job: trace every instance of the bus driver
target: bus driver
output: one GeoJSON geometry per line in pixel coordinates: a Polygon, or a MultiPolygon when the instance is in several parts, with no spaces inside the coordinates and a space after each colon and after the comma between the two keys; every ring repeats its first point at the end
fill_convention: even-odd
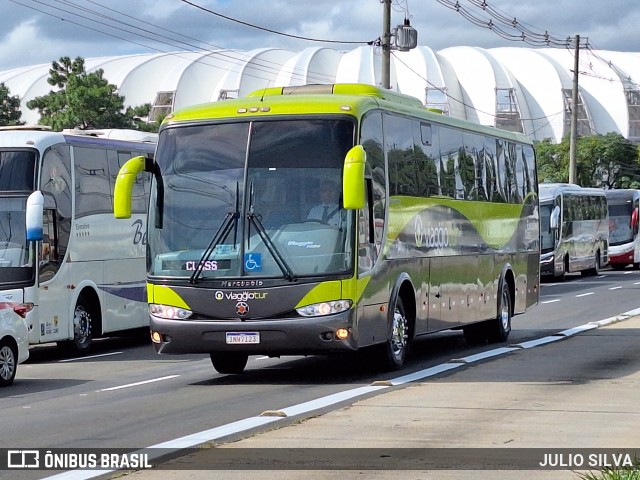
{"type": "Polygon", "coordinates": [[[318,220],[333,226],[339,226],[341,219],[338,190],[334,182],[328,181],[323,181],[320,187],[320,199],[321,203],[311,208],[306,219],[313,220],[318,220]]]}

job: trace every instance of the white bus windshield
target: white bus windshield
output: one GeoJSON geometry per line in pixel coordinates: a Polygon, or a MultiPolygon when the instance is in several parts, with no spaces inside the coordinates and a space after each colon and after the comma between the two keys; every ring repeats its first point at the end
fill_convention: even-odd
{"type": "Polygon", "coordinates": [[[625,203],[627,204],[613,205],[609,205],[609,241],[610,245],[619,245],[633,241],[633,232],[631,224],[631,217],[633,207],[631,203],[625,203]]]}
{"type": "Polygon", "coordinates": [[[25,219],[26,197],[0,196],[0,284],[12,283],[30,280],[33,275],[33,261],[30,254],[29,246],[26,240],[25,219]]]}
{"type": "Polygon", "coordinates": [[[174,276],[202,280],[225,277],[297,277],[347,272],[352,268],[353,254],[350,249],[353,232],[353,213],[342,210],[341,175],[345,154],[353,146],[354,124],[351,120],[326,118],[321,120],[286,120],[200,125],[165,129],[160,134],[157,161],[159,173],[155,180],[150,204],[149,235],[150,250],[156,255],[148,261],[149,273],[155,276],[174,276]]]}
{"type": "Polygon", "coordinates": [[[0,191],[33,191],[35,178],[35,165],[36,157],[35,152],[26,150],[10,151],[4,150],[0,150],[0,191]]]}

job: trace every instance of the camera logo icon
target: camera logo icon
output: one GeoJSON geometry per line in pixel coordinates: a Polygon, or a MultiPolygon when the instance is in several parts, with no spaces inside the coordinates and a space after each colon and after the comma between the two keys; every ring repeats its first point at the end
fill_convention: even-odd
{"type": "Polygon", "coordinates": [[[22,469],[39,468],[40,463],[39,459],[40,453],[38,450],[8,450],[7,464],[8,468],[22,469]]]}

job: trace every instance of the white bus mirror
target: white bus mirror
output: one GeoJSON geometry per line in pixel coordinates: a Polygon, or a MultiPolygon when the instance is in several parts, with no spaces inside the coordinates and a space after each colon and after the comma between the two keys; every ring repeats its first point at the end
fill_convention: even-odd
{"type": "Polygon", "coordinates": [[[34,191],[28,198],[26,206],[26,241],[41,241],[43,238],[43,219],[44,197],[40,191],[34,191]]]}
{"type": "Polygon", "coordinates": [[[560,210],[559,206],[555,206],[555,207],[552,212],[550,218],[550,229],[553,230],[558,228],[559,226],[559,222],[560,210]]]}

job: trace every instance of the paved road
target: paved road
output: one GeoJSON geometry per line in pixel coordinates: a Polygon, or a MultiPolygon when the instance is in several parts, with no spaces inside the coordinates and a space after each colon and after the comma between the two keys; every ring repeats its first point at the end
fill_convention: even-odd
{"type": "MultiPolygon", "coordinates": [[[[389,390],[327,414],[235,442],[219,445],[223,449],[274,448],[294,449],[315,448],[387,448],[434,447],[451,449],[486,448],[493,454],[509,456],[509,449],[542,448],[557,452],[564,448],[584,449],[587,453],[599,448],[631,449],[640,447],[640,354],[640,317],[635,317],[582,332],[569,338],[528,349],[520,349],[492,359],[473,363],[444,375],[389,390]]],[[[550,471],[479,471],[453,470],[370,471],[354,468],[347,471],[314,470],[212,471],[210,448],[163,464],[162,469],[137,472],[126,476],[127,480],[176,479],[271,479],[286,480],[315,478],[330,479],[505,479],[520,478],[549,479],[579,479],[578,475],[570,469],[550,471]]],[[[471,460],[462,456],[457,459],[460,465],[471,460]]],[[[300,458],[292,452],[291,462],[300,458]]]]}

